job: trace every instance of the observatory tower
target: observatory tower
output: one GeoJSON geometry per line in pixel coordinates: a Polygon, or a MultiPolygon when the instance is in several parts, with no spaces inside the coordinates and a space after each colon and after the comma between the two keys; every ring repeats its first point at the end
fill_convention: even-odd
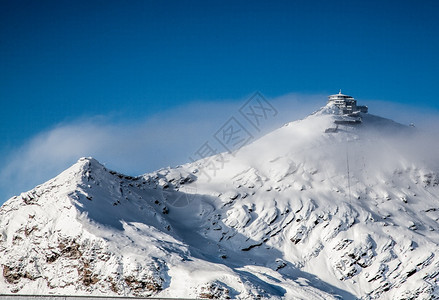
{"type": "Polygon", "coordinates": [[[340,110],[340,114],[350,114],[363,113],[367,113],[368,111],[368,107],[366,106],[359,106],[357,105],[357,101],[351,96],[342,94],[340,89],[339,94],[336,94],[328,96],[328,103],[332,103],[337,106],[340,110]]]}

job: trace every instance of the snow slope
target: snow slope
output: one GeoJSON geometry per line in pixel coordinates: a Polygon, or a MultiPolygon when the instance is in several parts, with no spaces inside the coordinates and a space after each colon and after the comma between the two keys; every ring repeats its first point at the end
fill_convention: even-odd
{"type": "Polygon", "coordinates": [[[84,158],[55,178],[6,202],[0,209],[0,262],[3,277],[0,281],[0,291],[4,293],[43,294],[77,294],[251,299],[259,298],[282,299],[425,299],[438,298],[437,277],[439,273],[438,244],[439,194],[438,157],[420,133],[413,129],[376,116],[364,114],[360,125],[335,125],[334,107],[328,106],[302,120],[292,122],[233,153],[225,153],[204,160],[174,168],[166,168],[134,178],[108,170],[92,158],[84,158]],[[213,162],[222,166],[216,171],[209,170],[213,162]]]}

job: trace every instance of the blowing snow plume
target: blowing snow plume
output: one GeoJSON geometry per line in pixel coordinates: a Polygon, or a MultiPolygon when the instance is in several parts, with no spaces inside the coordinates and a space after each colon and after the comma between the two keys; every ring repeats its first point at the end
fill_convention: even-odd
{"type": "MultiPolygon", "coordinates": [[[[11,151],[3,157],[0,170],[0,204],[13,195],[30,188],[55,176],[72,164],[80,157],[86,157],[93,156],[109,167],[132,175],[136,175],[170,165],[177,165],[188,162],[191,155],[207,140],[234,114],[238,113],[240,108],[252,96],[247,96],[242,99],[213,101],[209,102],[196,102],[135,121],[116,121],[109,116],[97,116],[75,120],[71,122],[59,124],[53,128],[34,137],[20,147],[11,151]]],[[[321,97],[317,95],[309,95],[289,94],[269,100],[279,111],[278,115],[263,127],[260,132],[253,129],[252,133],[255,138],[276,128],[293,119],[301,118],[318,107],[321,97]]]]}

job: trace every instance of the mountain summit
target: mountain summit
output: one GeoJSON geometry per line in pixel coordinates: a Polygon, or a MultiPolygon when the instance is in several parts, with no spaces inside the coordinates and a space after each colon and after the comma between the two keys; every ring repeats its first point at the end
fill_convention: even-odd
{"type": "Polygon", "coordinates": [[[0,209],[0,265],[2,269],[0,289],[3,293],[108,295],[250,299],[438,299],[439,251],[439,172],[437,155],[423,143],[423,135],[411,127],[367,113],[367,107],[358,105],[340,91],[324,107],[302,120],[291,122],[235,152],[220,154],[174,168],[166,168],[137,177],[126,176],[107,169],[93,158],[82,158],[74,165],[53,179],[6,202],[0,209]]]}

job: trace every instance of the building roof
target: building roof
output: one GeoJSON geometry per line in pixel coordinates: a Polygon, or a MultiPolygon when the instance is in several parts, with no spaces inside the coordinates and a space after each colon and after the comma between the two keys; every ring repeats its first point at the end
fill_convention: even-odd
{"type": "Polygon", "coordinates": [[[331,98],[353,98],[352,96],[346,95],[341,93],[341,88],[338,94],[334,94],[327,97],[331,98]]]}

